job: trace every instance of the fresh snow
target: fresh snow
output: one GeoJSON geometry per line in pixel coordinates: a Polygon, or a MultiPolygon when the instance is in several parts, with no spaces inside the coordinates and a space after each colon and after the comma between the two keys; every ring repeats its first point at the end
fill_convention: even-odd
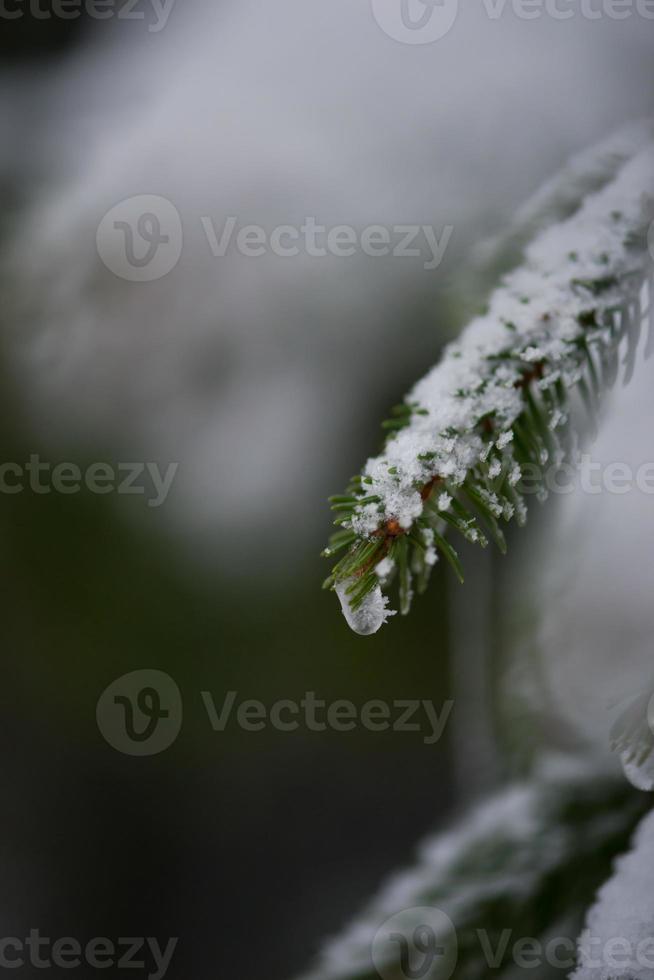
{"type": "MultiPolygon", "coordinates": [[[[363,472],[367,502],[355,506],[348,525],[360,539],[370,538],[391,521],[407,533],[424,511],[422,489],[438,478],[445,483],[437,499],[437,509],[448,511],[452,494],[473,471],[486,469],[491,480],[506,466],[510,486],[518,484],[522,472],[513,455],[514,425],[525,409],[524,379],[537,364],[539,377],[530,379],[542,397],[551,439],[550,449],[541,448],[540,464],[561,465],[566,455],[556,432],[568,422],[568,409],[559,407],[560,391],[577,386],[584,373],[583,346],[591,359],[602,357],[616,341],[616,331],[629,329],[632,350],[630,321],[624,322],[624,305],[647,293],[647,251],[639,246],[654,212],[654,147],[650,123],[630,135],[635,155],[627,161],[629,139],[616,143],[612,165],[618,175],[609,181],[608,166],[600,169],[605,183],[598,192],[588,195],[571,218],[544,228],[526,250],[523,265],[508,275],[490,299],[487,312],[470,323],[458,340],[447,347],[441,360],[410,392],[405,403],[412,409],[408,425],[389,440],[381,456],[368,460],[363,472]],[[481,433],[483,419],[492,420],[490,432],[481,433]],[[547,397],[556,385],[557,397],[547,397]]],[[[380,589],[376,588],[357,615],[352,610],[342,587],[337,589],[347,620],[354,629],[367,635],[377,631],[390,615],[380,589]]],[[[526,520],[526,506],[518,494],[513,504],[481,489],[486,505],[497,518],[526,520]]],[[[380,586],[386,588],[393,571],[384,565],[378,572],[380,586]]],[[[437,556],[432,541],[427,542],[426,566],[434,565],[437,556]]],[[[567,452],[574,451],[576,437],[572,432],[567,452]]],[[[625,380],[633,372],[633,363],[625,370],[625,380]]],[[[479,535],[471,530],[469,540],[479,535]]]]}
{"type": "Polygon", "coordinates": [[[654,190],[654,144],[650,144],[621,169],[616,179],[596,194],[590,196],[572,218],[541,233],[526,251],[525,264],[507,276],[503,284],[491,297],[488,313],[475,319],[446,351],[440,363],[411,390],[406,403],[420,407],[407,426],[388,443],[383,453],[366,464],[367,495],[379,497],[381,503],[369,503],[356,510],[351,523],[356,534],[367,537],[391,518],[407,531],[424,510],[419,488],[438,475],[455,487],[462,484],[471,469],[486,459],[494,448],[501,451],[511,444],[511,428],[525,406],[519,384],[527,364],[545,361],[541,390],[560,379],[570,388],[579,380],[579,359],[570,357],[571,343],[589,332],[577,319],[590,308],[598,310],[599,316],[624,303],[624,288],[621,283],[594,296],[578,282],[644,273],[644,261],[628,247],[629,237],[642,230],[654,190]],[[492,414],[498,434],[491,446],[474,430],[481,419],[492,414]]]}
{"type": "Polygon", "coordinates": [[[573,980],[654,980],[654,813],[650,813],[642,822],[636,834],[631,851],[617,861],[614,874],[600,890],[595,904],[588,913],[586,927],[579,940],[579,967],[573,975],[573,980]]]}

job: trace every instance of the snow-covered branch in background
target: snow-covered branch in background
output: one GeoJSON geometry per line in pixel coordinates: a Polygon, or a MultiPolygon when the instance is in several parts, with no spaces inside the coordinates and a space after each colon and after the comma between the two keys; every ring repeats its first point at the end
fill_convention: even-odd
{"type": "MultiPolygon", "coordinates": [[[[575,451],[570,425],[571,393],[578,392],[593,417],[602,389],[612,387],[619,372],[620,345],[625,345],[625,382],[632,374],[646,304],[652,259],[647,246],[648,229],[654,215],[654,142],[643,147],[636,142],[634,155],[601,190],[586,197],[575,215],[541,232],[526,250],[523,266],[508,275],[490,300],[488,312],[474,320],[444,354],[442,360],[412,391],[384,425],[390,437],[381,455],[370,460],[343,495],[332,499],[339,529],[330,541],[327,556],[346,550],[325,584],[337,591],[350,626],[365,635],[377,631],[390,615],[385,589],[398,579],[401,613],[410,608],[414,583],[421,592],[440,553],[464,580],[458,554],[443,533],[451,527],[469,541],[485,546],[490,536],[504,550],[500,521],[526,521],[526,504],[519,485],[527,467],[557,467],[575,451]]],[[[646,353],[654,348],[652,331],[646,353]]]]}
{"type": "MultiPolygon", "coordinates": [[[[476,807],[454,829],[423,842],[415,867],[397,875],[339,937],[328,943],[315,967],[302,980],[379,980],[379,951],[373,964],[371,956],[376,935],[388,919],[402,913],[404,924],[419,926],[426,909],[439,910],[454,928],[458,946],[455,976],[473,980],[484,980],[490,973],[501,978],[511,965],[513,943],[523,937],[563,936],[573,958],[574,943],[581,925],[578,916],[608,872],[611,856],[625,846],[646,804],[643,797],[582,761],[553,757],[541,761],[532,780],[510,785],[476,807]],[[489,965],[489,949],[498,959],[489,965]],[[512,939],[506,942],[507,929],[512,939]]],[[[383,971],[385,976],[407,976],[390,959],[383,971]]],[[[388,956],[399,953],[389,947],[388,956]]]]}
{"type": "Polygon", "coordinates": [[[521,207],[517,211],[508,230],[481,243],[473,249],[473,265],[484,269],[504,255],[519,256],[526,245],[547,228],[570,217],[589,194],[598,192],[616,176],[621,167],[654,140],[654,119],[629,123],[599,143],[576,154],[521,207]]]}

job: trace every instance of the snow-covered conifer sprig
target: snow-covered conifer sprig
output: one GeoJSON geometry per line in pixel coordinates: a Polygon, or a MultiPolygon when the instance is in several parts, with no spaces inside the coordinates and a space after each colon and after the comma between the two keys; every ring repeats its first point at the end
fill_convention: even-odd
{"type": "MultiPolygon", "coordinates": [[[[327,557],[346,550],[324,585],[337,590],[348,622],[357,632],[374,633],[390,615],[382,590],[397,578],[401,613],[409,610],[414,584],[422,592],[440,552],[462,582],[463,574],[458,554],[444,534],[450,527],[469,541],[485,546],[489,537],[505,550],[501,521],[526,520],[526,504],[518,489],[525,465],[559,466],[571,453],[570,396],[576,390],[594,416],[602,389],[613,385],[619,372],[620,345],[624,341],[625,381],[633,372],[652,261],[647,249],[648,226],[654,215],[654,143],[634,155],[602,190],[586,198],[575,215],[541,233],[526,250],[524,265],[508,275],[490,300],[488,312],[474,320],[446,350],[440,363],[414,387],[384,427],[390,433],[382,455],[370,460],[342,496],[331,498],[338,528],[325,553],[327,557]]],[[[654,350],[654,336],[651,330],[646,353],[654,350]]]]}

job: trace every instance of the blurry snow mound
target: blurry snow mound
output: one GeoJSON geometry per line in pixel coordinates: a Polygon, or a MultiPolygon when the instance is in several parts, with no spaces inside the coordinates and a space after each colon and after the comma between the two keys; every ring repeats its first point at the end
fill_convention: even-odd
{"type": "Polygon", "coordinates": [[[654,980],[654,938],[652,931],[654,920],[654,890],[651,885],[654,875],[654,813],[643,820],[636,833],[631,851],[617,861],[614,875],[599,891],[597,901],[588,914],[586,927],[579,940],[579,967],[572,976],[573,980],[654,980]]]}
{"type": "Polygon", "coordinates": [[[462,253],[480,217],[507,215],[564,157],[645,109],[654,74],[640,27],[632,21],[522,21],[509,13],[497,22],[480,9],[461,11],[457,25],[435,45],[402,45],[382,33],[368,5],[339,0],[320,5],[291,0],[282,5],[246,0],[218,4],[197,0],[174,11],[165,30],[151,35],[137,23],[128,43],[86,49],[33,95],[45,123],[40,132],[41,188],[5,268],[10,319],[9,354],[29,414],[52,445],[104,446],[125,458],[180,462],[176,483],[164,512],[186,539],[209,549],[219,533],[231,566],[239,556],[250,572],[280,558],[266,546],[292,513],[295,533],[286,535],[286,548],[301,548],[324,515],[316,502],[346,438],[407,342],[404,318],[419,296],[435,296],[445,273],[424,269],[424,258],[242,256],[233,248],[217,259],[209,247],[201,218],[210,218],[219,237],[229,215],[241,226],[300,226],[308,216],[328,227],[409,224],[454,225],[453,247],[462,253]],[[167,275],[153,282],[129,282],[113,274],[98,257],[95,235],[104,215],[119,202],[143,194],[163,196],[179,211],[184,232],[181,260],[167,275]]]}

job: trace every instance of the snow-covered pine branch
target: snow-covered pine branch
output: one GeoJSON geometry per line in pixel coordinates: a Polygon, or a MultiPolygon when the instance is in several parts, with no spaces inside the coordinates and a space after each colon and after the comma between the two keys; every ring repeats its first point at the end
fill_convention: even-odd
{"type": "MultiPolygon", "coordinates": [[[[459,556],[444,534],[450,527],[467,540],[485,546],[490,536],[503,551],[506,545],[499,521],[526,521],[526,504],[519,485],[526,468],[558,467],[574,450],[570,421],[570,398],[576,390],[593,416],[603,388],[611,388],[619,372],[620,344],[625,345],[625,382],[631,375],[651,280],[652,257],[648,252],[648,231],[654,215],[654,141],[636,150],[601,190],[586,197],[575,215],[542,231],[525,251],[524,265],[509,274],[491,298],[487,312],[470,323],[458,340],[447,347],[440,363],[416,385],[384,426],[390,434],[382,455],[368,461],[362,474],[353,479],[345,495],[331,498],[338,528],[325,553],[328,557],[347,549],[324,585],[335,588],[350,626],[362,635],[376,632],[391,614],[384,590],[397,579],[401,613],[409,611],[414,585],[422,592],[440,553],[463,581],[459,556]]],[[[654,331],[650,331],[647,354],[654,350],[654,331]]]]}

